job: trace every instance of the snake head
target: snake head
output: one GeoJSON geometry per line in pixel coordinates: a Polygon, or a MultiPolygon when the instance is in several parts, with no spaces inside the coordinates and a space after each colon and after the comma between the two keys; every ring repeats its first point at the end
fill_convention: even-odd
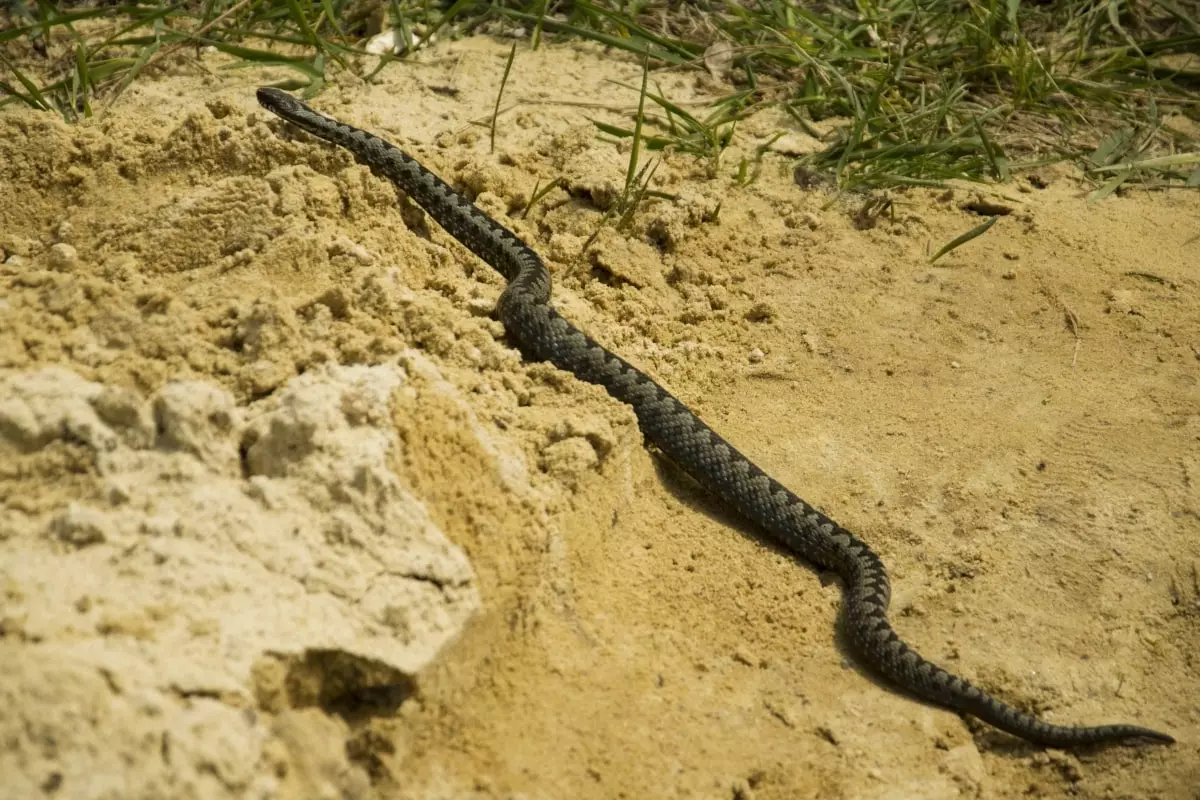
{"type": "Polygon", "coordinates": [[[257,89],[256,94],[258,102],[266,109],[274,113],[282,115],[293,114],[304,109],[304,105],[291,95],[279,89],[271,87],[262,87],[257,89]]]}

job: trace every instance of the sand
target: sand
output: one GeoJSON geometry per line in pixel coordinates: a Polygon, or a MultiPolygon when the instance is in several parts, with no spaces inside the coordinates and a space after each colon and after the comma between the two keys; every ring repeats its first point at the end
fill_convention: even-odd
{"type": "MultiPolygon", "coordinates": [[[[294,131],[255,105],[254,86],[290,77],[281,71],[230,70],[216,53],[182,56],[135,83],[103,116],[70,128],[51,115],[8,107],[0,115],[0,656],[2,797],[113,798],[1191,798],[1200,778],[1200,310],[1200,197],[1193,191],[1135,191],[1088,203],[1089,185],[1070,167],[1047,168],[1007,184],[840,195],[797,183],[786,153],[770,151],[752,185],[733,181],[738,162],[781,128],[790,132],[773,147],[793,153],[820,146],[774,111],[746,120],[718,166],[671,153],[656,168],[655,190],[623,230],[608,223],[582,252],[623,180],[629,152],[597,137],[592,118],[627,123],[639,65],[593,46],[558,44],[518,52],[491,153],[486,128],[509,43],[477,36],[386,67],[371,86],[345,76],[313,101],[321,109],[399,143],[535,246],[554,272],[556,306],[575,323],[660,381],[767,471],[871,543],[891,568],[895,625],[916,649],[1020,706],[1061,723],[1132,722],[1172,732],[1178,744],[1069,753],[1038,749],[875,683],[835,634],[841,584],[777,549],[643,444],[631,410],[548,364],[524,364],[489,314],[503,280],[346,154],[294,131]],[[989,205],[1003,212],[990,232],[930,265],[930,253],[979,222],[989,205]],[[564,180],[525,214],[535,187],[564,180]]],[[[699,101],[729,90],[710,76],[666,70],[655,77],[672,100],[699,101]]]]}

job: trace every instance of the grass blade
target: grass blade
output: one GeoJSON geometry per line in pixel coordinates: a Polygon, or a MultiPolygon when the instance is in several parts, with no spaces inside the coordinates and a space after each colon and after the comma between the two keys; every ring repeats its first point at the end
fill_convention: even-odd
{"type": "Polygon", "coordinates": [[[999,217],[997,216],[991,216],[986,221],[955,238],[938,250],[930,259],[930,264],[934,263],[944,255],[954,250],[968,242],[980,236],[993,226],[999,217]]]}
{"type": "Polygon", "coordinates": [[[1200,163],[1200,151],[1190,153],[1181,153],[1158,157],[1154,157],[1103,166],[1095,168],[1092,172],[1109,172],[1136,169],[1163,169],[1200,163]]]}
{"type": "Polygon", "coordinates": [[[644,118],[644,107],[647,94],[648,68],[649,58],[648,54],[643,54],[643,74],[633,138],[625,183],[625,193],[629,191],[634,182],[638,164],[644,118]]]}
{"type": "Polygon", "coordinates": [[[490,131],[490,147],[489,152],[494,153],[496,125],[504,89],[506,85],[515,56],[517,44],[514,40],[507,59],[502,79],[497,95],[491,120],[490,131]]]}
{"type": "Polygon", "coordinates": [[[1097,202],[1107,197],[1115,191],[1130,178],[1132,174],[1132,170],[1126,169],[1114,175],[1100,187],[1088,195],[1087,202],[1090,204],[1097,202]]]}
{"type": "Polygon", "coordinates": [[[25,75],[22,71],[12,64],[0,52],[0,61],[7,69],[11,71],[24,88],[27,94],[23,94],[16,91],[7,83],[0,84],[8,94],[16,97],[32,107],[41,110],[51,110],[52,107],[43,95],[36,84],[25,75]]]}

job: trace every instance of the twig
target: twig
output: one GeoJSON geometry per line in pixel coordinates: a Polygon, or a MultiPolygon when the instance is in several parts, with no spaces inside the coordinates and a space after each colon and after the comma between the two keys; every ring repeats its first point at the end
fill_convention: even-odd
{"type": "Polygon", "coordinates": [[[1052,291],[1043,285],[1038,291],[1057,305],[1061,310],[1066,327],[1072,333],[1075,343],[1071,367],[1076,367],[1081,344],[1080,325],[1077,317],[1070,307],[1052,291]]]}

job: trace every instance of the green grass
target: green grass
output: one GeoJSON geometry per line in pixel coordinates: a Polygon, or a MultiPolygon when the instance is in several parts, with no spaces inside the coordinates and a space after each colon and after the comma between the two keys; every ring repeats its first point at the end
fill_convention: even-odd
{"type": "Polygon", "coordinates": [[[0,105],[21,103],[75,120],[102,113],[117,95],[161,61],[211,46],[233,57],[236,66],[269,64],[288,68],[296,75],[286,86],[315,95],[330,75],[349,70],[371,77],[392,59],[366,55],[361,44],[383,22],[412,53],[432,36],[466,36],[488,21],[524,26],[532,46],[572,38],[585,39],[647,59],[652,87],[657,69],[705,70],[705,53],[718,42],[724,50],[729,90],[704,111],[688,110],[656,88],[642,95],[652,103],[627,124],[597,123],[606,136],[637,139],[646,151],[673,151],[701,158],[709,173],[752,182],[763,156],[763,142],[744,143],[753,156],[727,165],[721,156],[737,135],[737,121],[768,106],[785,111],[793,129],[817,136],[821,146],[800,161],[807,172],[826,174],[843,189],[937,184],[951,178],[1004,181],[1025,169],[1065,159],[1081,164],[1095,180],[1094,201],[1127,186],[1200,187],[1197,144],[1175,120],[1200,121],[1200,4],[1193,0],[1097,0],[1034,4],[1011,0],[838,0],[824,5],[769,1],[668,3],[664,0],[537,0],[533,2],[462,0],[438,7],[426,0],[385,0],[374,17],[354,11],[365,4],[339,0],[213,0],[167,4],[157,0],[99,7],[39,0],[7,0],[0,8],[0,105]]]}
{"type": "Polygon", "coordinates": [[[929,261],[930,264],[934,263],[943,256],[952,251],[987,232],[997,220],[999,216],[991,216],[986,221],[956,237],[942,247],[932,255],[929,261]]]}

